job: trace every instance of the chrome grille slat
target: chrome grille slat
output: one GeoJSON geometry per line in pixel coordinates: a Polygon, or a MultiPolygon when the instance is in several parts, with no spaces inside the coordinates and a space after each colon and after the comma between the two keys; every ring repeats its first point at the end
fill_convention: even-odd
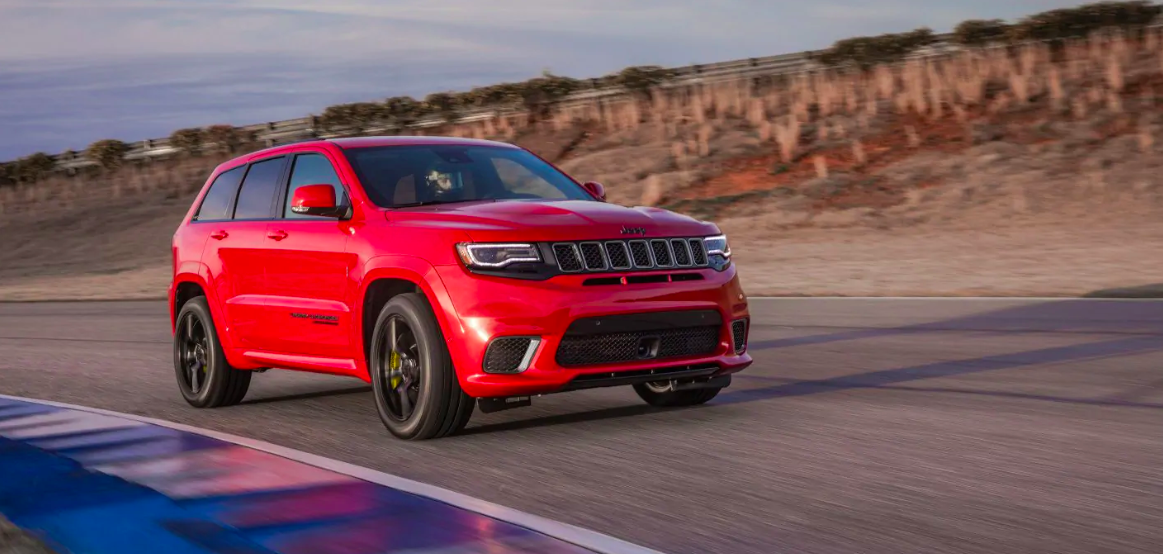
{"type": "Polygon", "coordinates": [[[669,241],[664,239],[652,239],[650,242],[651,251],[656,266],[662,268],[674,267],[673,258],[669,241]]]}
{"type": "Polygon", "coordinates": [[[649,245],[646,240],[632,240],[628,243],[630,248],[635,269],[636,268],[645,269],[654,267],[654,258],[649,245]]]}
{"type": "Polygon", "coordinates": [[[609,266],[607,259],[607,255],[601,243],[595,242],[582,242],[579,246],[584,268],[589,271],[605,271],[609,266]]]}
{"type": "Polygon", "coordinates": [[[705,245],[702,239],[688,239],[688,245],[691,250],[693,265],[699,267],[708,265],[708,260],[705,248],[705,245]]]}
{"type": "Polygon", "coordinates": [[[609,241],[604,244],[608,260],[612,269],[617,270],[631,269],[633,266],[627,244],[621,241],[609,241]]]}
{"type": "Polygon", "coordinates": [[[557,259],[558,266],[561,271],[569,273],[574,273],[583,271],[584,267],[581,255],[577,245],[572,243],[557,243],[553,245],[553,253],[557,259]]]}
{"type": "Polygon", "coordinates": [[[671,239],[670,244],[675,265],[682,267],[689,267],[693,265],[691,261],[691,253],[687,241],[682,239],[671,239]]]}

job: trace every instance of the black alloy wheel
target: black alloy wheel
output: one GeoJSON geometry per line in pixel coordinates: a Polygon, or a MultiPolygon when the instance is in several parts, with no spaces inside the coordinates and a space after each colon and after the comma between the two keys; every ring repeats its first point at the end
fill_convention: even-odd
{"type": "Polygon", "coordinates": [[[190,405],[200,408],[211,408],[235,405],[242,401],[248,390],[252,375],[251,371],[239,370],[229,365],[216,331],[208,305],[204,297],[196,297],[186,302],[181,308],[176,319],[174,338],[174,369],[181,394],[190,405]]]}
{"type": "Polygon", "coordinates": [[[385,304],[378,317],[372,335],[369,367],[377,411],[384,426],[396,437],[408,440],[423,440],[447,436],[462,430],[469,420],[475,407],[475,399],[464,393],[460,386],[448,349],[432,308],[423,295],[414,292],[395,296],[385,304]]]}

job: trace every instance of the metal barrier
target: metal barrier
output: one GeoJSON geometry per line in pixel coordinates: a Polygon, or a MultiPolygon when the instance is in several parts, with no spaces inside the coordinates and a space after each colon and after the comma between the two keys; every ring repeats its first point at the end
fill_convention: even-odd
{"type": "MultiPolygon", "coordinates": [[[[666,86],[679,87],[697,83],[708,84],[742,78],[793,74],[824,69],[811,60],[823,50],[796,53],[670,68],[673,77],[666,86]]],[[[257,142],[270,146],[310,139],[341,135],[343,133],[324,133],[319,127],[317,115],[307,117],[241,126],[238,130],[254,134],[257,142]]],[[[143,160],[173,155],[181,150],[171,145],[168,137],[130,143],[130,151],[124,156],[128,160],[143,160]]],[[[607,100],[626,96],[631,93],[620,86],[576,92],[562,99],[557,105],[565,108],[574,107],[598,100],[607,100]]],[[[945,56],[961,51],[961,47],[952,42],[953,34],[936,34],[934,43],[910,54],[906,59],[912,59],[945,56]]],[[[468,123],[487,119],[500,111],[509,114],[524,113],[518,109],[479,108],[461,111],[454,123],[468,123]]],[[[83,153],[53,155],[58,170],[67,170],[96,165],[94,161],[87,160],[83,153]]],[[[412,123],[409,128],[428,128],[446,123],[443,117],[428,117],[412,123]]],[[[1148,27],[1154,29],[1163,26],[1157,23],[1148,27]]],[[[386,129],[367,129],[371,131],[382,131],[386,129]]]]}

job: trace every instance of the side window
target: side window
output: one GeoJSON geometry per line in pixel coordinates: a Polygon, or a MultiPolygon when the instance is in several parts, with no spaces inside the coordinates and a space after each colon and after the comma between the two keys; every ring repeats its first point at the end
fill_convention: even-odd
{"type": "Polygon", "coordinates": [[[286,158],[281,157],[252,163],[243,181],[234,213],[234,219],[263,219],[272,217],[272,210],[286,158]]]}
{"type": "Polygon", "coordinates": [[[230,219],[230,210],[233,200],[246,169],[246,165],[220,173],[212,183],[199,208],[194,217],[195,220],[206,221],[230,219]]]}
{"type": "Polygon", "coordinates": [[[346,196],[338,176],[332,165],[325,156],[318,154],[303,154],[295,157],[285,202],[283,208],[283,217],[290,219],[328,219],[295,213],[290,210],[292,197],[296,189],[304,185],[325,184],[331,185],[335,190],[336,201],[342,205],[346,196]]]}

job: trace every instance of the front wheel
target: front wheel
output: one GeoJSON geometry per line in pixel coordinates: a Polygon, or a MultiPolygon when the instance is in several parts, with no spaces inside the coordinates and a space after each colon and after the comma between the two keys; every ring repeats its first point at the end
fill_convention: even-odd
{"type": "Polygon", "coordinates": [[[430,306],[422,295],[410,293],[395,296],[381,310],[373,332],[370,368],[377,410],[384,425],[396,437],[409,440],[424,440],[451,435],[463,429],[475,408],[475,399],[462,392],[443,337],[430,306]]]}
{"type": "Polygon", "coordinates": [[[635,392],[647,403],[656,407],[680,407],[700,405],[712,400],[722,389],[718,388],[707,388],[675,391],[671,389],[668,383],[642,383],[633,385],[635,392]]]}

